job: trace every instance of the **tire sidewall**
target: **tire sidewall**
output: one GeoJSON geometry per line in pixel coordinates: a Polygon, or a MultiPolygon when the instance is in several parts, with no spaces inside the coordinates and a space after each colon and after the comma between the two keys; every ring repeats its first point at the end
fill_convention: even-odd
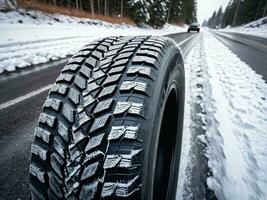
{"type": "Polygon", "coordinates": [[[168,49],[162,59],[160,63],[157,82],[156,83],[151,105],[149,105],[150,109],[148,118],[149,124],[148,123],[149,128],[146,130],[149,130],[144,147],[145,148],[143,177],[142,182],[142,199],[156,199],[153,196],[153,184],[156,166],[157,150],[162,118],[163,118],[164,110],[170,88],[173,83],[177,84],[178,90],[179,111],[178,118],[178,127],[176,139],[176,148],[174,153],[174,157],[171,169],[174,173],[171,173],[169,183],[171,182],[171,194],[168,195],[168,199],[174,199],[176,194],[177,183],[179,168],[181,146],[183,123],[184,101],[184,76],[183,59],[179,49],[174,43],[168,49]]]}

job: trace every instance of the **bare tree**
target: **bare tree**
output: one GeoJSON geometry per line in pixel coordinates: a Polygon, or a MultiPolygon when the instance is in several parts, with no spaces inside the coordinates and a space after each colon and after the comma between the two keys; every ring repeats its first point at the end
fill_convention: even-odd
{"type": "Polygon", "coordinates": [[[57,6],[57,4],[56,0],[53,0],[53,6],[57,6]]]}
{"type": "Polygon", "coordinates": [[[97,0],[98,6],[98,14],[102,14],[100,12],[100,0],[97,0]]]}
{"type": "Polygon", "coordinates": [[[67,0],[67,5],[69,10],[70,8],[70,4],[69,0],[67,0]]]}
{"type": "Polygon", "coordinates": [[[94,15],[94,0],[90,0],[91,14],[94,15]]]}
{"type": "Polygon", "coordinates": [[[82,5],[82,0],[79,0],[79,4],[80,6],[79,5],[81,12],[83,10],[82,5]]]}
{"type": "Polygon", "coordinates": [[[107,15],[107,0],[104,0],[104,15],[107,15]]]}
{"type": "Polygon", "coordinates": [[[263,12],[262,18],[263,17],[267,16],[266,15],[267,3],[267,1],[264,7],[263,12]]]}
{"type": "Polygon", "coordinates": [[[120,11],[121,15],[120,13],[122,19],[123,15],[123,0],[121,0],[121,13],[120,11]]]}
{"type": "Polygon", "coordinates": [[[76,2],[76,8],[78,11],[79,7],[79,0],[76,0],[75,4],[76,2]]]}

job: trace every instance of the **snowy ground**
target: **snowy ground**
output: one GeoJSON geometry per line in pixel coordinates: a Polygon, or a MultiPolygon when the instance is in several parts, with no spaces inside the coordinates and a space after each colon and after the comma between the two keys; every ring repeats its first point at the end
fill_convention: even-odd
{"type": "Polygon", "coordinates": [[[6,13],[0,12],[0,74],[5,71],[15,71],[16,69],[47,62],[48,61],[63,58],[74,53],[83,46],[96,38],[117,35],[159,35],[170,34],[176,32],[182,32],[186,30],[186,27],[181,27],[169,25],[166,25],[163,29],[157,30],[150,28],[140,28],[135,26],[112,24],[98,20],[94,20],[83,18],[79,18],[61,15],[44,13],[37,11],[30,11],[20,10],[6,13]]]}
{"type": "Polygon", "coordinates": [[[241,33],[258,36],[261,37],[267,38],[267,17],[265,17],[258,20],[254,21],[242,26],[236,27],[230,28],[232,27],[228,27],[224,29],[221,29],[221,31],[232,32],[241,33]]]}
{"type": "Polygon", "coordinates": [[[186,77],[186,91],[185,124],[182,155],[182,161],[178,186],[177,200],[193,194],[187,193],[187,183],[190,179],[187,172],[193,164],[191,150],[194,144],[192,141],[193,136],[192,130],[196,125],[194,116],[199,115],[202,120],[204,133],[197,136],[202,143],[206,145],[205,155],[208,159],[208,163],[211,173],[207,180],[208,187],[214,191],[218,199],[224,199],[231,200],[240,199],[244,200],[255,199],[267,199],[267,155],[266,151],[267,147],[267,85],[262,78],[253,71],[248,65],[243,62],[225,46],[209,33],[205,32],[201,40],[190,53],[187,58],[185,63],[186,77]],[[197,113],[192,113],[193,106],[197,104],[201,105],[201,110],[197,113]]]}

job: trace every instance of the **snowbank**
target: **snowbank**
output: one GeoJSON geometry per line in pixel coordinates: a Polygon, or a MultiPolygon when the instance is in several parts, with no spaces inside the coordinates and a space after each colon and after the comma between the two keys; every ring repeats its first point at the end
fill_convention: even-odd
{"type": "Polygon", "coordinates": [[[37,11],[27,11],[21,9],[5,13],[0,11],[0,73],[5,71],[12,72],[19,68],[24,68],[28,66],[39,64],[65,57],[74,53],[86,44],[95,39],[101,37],[125,35],[160,35],[169,34],[177,32],[184,32],[186,28],[171,25],[167,25],[162,29],[157,30],[150,28],[141,28],[134,26],[123,24],[122,25],[109,23],[98,20],[94,20],[85,18],[80,18],[55,14],[50,14],[37,11]]]}
{"type": "Polygon", "coordinates": [[[236,27],[230,28],[232,27],[228,27],[224,29],[221,29],[221,31],[234,32],[241,33],[258,36],[261,37],[267,38],[267,17],[265,17],[258,20],[254,21],[242,26],[236,27]]]}

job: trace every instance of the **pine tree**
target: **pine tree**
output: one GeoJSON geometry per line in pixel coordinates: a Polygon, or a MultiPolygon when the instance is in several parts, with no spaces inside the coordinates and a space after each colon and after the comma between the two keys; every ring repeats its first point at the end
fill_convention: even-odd
{"type": "Polygon", "coordinates": [[[169,22],[171,23],[175,23],[183,21],[182,14],[182,1],[180,0],[174,0],[170,1],[170,11],[169,22]]]}
{"type": "Polygon", "coordinates": [[[182,16],[186,23],[191,24],[189,23],[195,22],[197,21],[196,14],[197,7],[196,0],[182,0],[182,16]]]}
{"type": "Polygon", "coordinates": [[[168,12],[167,14],[168,9],[167,4],[170,3],[166,0],[162,1],[163,0],[154,0],[151,7],[151,18],[150,23],[154,26],[152,27],[158,28],[160,28],[165,24],[167,17],[168,12]]]}
{"type": "Polygon", "coordinates": [[[145,23],[149,21],[150,20],[150,16],[149,9],[151,5],[149,4],[151,3],[145,0],[129,0],[128,4],[130,8],[131,12],[130,14],[135,23],[139,24],[141,23],[145,23]]]}
{"type": "Polygon", "coordinates": [[[225,11],[223,18],[223,21],[224,27],[230,25],[232,25],[235,13],[237,6],[238,0],[231,0],[228,4],[225,11]]]}
{"type": "Polygon", "coordinates": [[[218,11],[216,17],[216,22],[215,23],[217,27],[222,27],[223,19],[223,15],[222,6],[221,6],[218,11]]]}

